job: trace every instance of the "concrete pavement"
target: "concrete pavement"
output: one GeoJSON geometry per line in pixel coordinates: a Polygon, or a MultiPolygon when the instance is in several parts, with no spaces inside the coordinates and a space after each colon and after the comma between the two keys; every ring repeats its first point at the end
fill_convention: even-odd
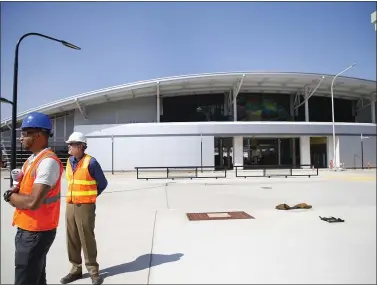
{"type": "MultiPolygon", "coordinates": [[[[96,233],[98,246],[98,261],[105,279],[104,284],[144,284],[249,283],[376,283],[376,171],[348,171],[341,172],[321,172],[319,177],[281,178],[241,178],[186,180],[167,181],[163,180],[145,181],[136,180],[131,174],[108,176],[109,186],[105,193],[98,199],[97,208],[96,233]],[[256,218],[251,220],[189,221],[184,214],[192,212],[227,211],[242,210],[256,218]],[[286,203],[291,206],[304,201],[314,207],[309,210],[279,211],[274,209],[277,204],[286,203]],[[327,223],[319,219],[318,215],[341,217],[346,223],[327,223]]],[[[1,207],[1,284],[11,284],[14,279],[14,238],[15,230],[11,225],[13,209],[2,200],[1,207]]],[[[47,257],[47,279],[50,284],[56,284],[71,269],[67,259],[65,232],[65,204],[62,198],[61,220],[56,239],[47,257]]],[[[1,179],[2,193],[8,188],[9,180],[1,179]]],[[[89,284],[90,280],[85,278],[73,284],[89,284]]]]}

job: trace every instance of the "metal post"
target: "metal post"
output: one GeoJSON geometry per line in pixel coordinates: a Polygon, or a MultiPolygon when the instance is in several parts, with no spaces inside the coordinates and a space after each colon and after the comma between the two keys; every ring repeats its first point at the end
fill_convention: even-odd
{"type": "Polygon", "coordinates": [[[309,88],[307,85],[305,88],[304,101],[305,99],[304,103],[305,101],[304,105],[305,104],[304,106],[305,110],[305,122],[309,122],[309,100],[308,102],[309,98],[309,88]]]}
{"type": "Polygon", "coordinates": [[[347,71],[349,69],[356,65],[354,64],[353,64],[348,67],[334,76],[334,77],[331,84],[331,94],[332,112],[332,128],[333,146],[333,157],[334,169],[337,170],[336,156],[336,152],[335,135],[335,126],[334,109],[334,105],[333,86],[336,78],[340,75],[347,71]]]}
{"type": "Polygon", "coordinates": [[[157,123],[161,122],[160,121],[160,115],[161,117],[160,112],[160,89],[159,82],[157,82],[157,97],[156,95],[157,99],[157,116],[156,120],[157,118],[157,123]]]}
{"type": "Polygon", "coordinates": [[[56,115],[53,120],[53,130],[54,134],[53,138],[54,146],[55,147],[57,132],[57,120],[56,115]]]}
{"type": "Polygon", "coordinates": [[[203,172],[203,146],[202,137],[202,133],[200,136],[201,140],[200,138],[200,152],[201,168],[201,172],[203,172]]]}
{"type": "Polygon", "coordinates": [[[370,101],[371,109],[371,121],[372,123],[376,123],[376,114],[375,109],[376,95],[372,94],[374,95],[371,95],[370,101]]]}
{"type": "Polygon", "coordinates": [[[111,139],[112,141],[112,174],[114,174],[114,139],[113,135],[111,139]]]}
{"type": "MultiPolygon", "coordinates": [[[[65,41],[56,39],[43,34],[37,33],[27,33],[20,37],[17,43],[15,50],[14,72],[13,77],[13,84],[12,117],[12,125],[11,148],[11,163],[10,170],[15,169],[16,167],[16,141],[17,107],[18,83],[18,64],[19,46],[23,39],[29,36],[37,36],[45,38],[51,40],[59,42],[68,47],[74,49],[79,50],[82,49],[72,44],[65,41]]],[[[11,187],[13,183],[12,177],[10,180],[11,187]]]]}
{"type": "MultiPolygon", "coordinates": [[[[63,136],[63,140],[65,141],[67,137],[66,133],[67,129],[67,115],[65,115],[64,118],[64,125],[63,136]]],[[[55,129],[54,131],[56,131],[55,129]]]]}
{"type": "Polygon", "coordinates": [[[243,74],[241,79],[239,80],[237,85],[233,87],[232,93],[233,105],[233,120],[236,121],[238,120],[237,115],[237,97],[242,85],[243,81],[245,77],[245,74],[243,74]]]}
{"type": "Polygon", "coordinates": [[[361,157],[362,171],[364,168],[364,163],[363,148],[363,136],[361,133],[361,157]]]}

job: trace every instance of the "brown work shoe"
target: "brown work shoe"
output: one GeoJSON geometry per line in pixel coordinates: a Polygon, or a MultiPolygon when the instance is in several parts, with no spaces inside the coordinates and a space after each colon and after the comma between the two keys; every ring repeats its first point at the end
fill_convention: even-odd
{"type": "Polygon", "coordinates": [[[60,280],[60,283],[63,284],[67,284],[73,282],[82,278],[82,273],[70,273],[68,274],[60,280]]]}
{"type": "Polygon", "coordinates": [[[305,203],[302,203],[298,204],[291,208],[298,209],[311,209],[312,207],[312,206],[305,203]]]}
{"type": "Polygon", "coordinates": [[[275,208],[279,210],[290,210],[291,208],[289,205],[285,204],[280,204],[275,207],[275,208]]]}
{"type": "Polygon", "coordinates": [[[92,281],[92,284],[95,285],[99,285],[103,283],[103,280],[101,276],[97,273],[98,274],[94,274],[90,276],[92,281]]]}

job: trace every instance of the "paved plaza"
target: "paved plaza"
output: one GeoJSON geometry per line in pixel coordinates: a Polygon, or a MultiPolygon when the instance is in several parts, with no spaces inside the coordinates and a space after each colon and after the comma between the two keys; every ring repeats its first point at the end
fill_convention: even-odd
{"type": "MultiPolygon", "coordinates": [[[[240,178],[184,180],[158,180],[144,181],[135,179],[134,174],[107,174],[110,186],[98,199],[96,215],[96,234],[98,246],[98,259],[105,284],[211,284],[302,283],[360,283],[376,284],[376,170],[353,171],[348,170],[341,172],[321,171],[318,177],[258,178],[240,178]],[[189,221],[185,214],[191,212],[215,212],[219,211],[244,211],[255,218],[243,220],[189,221]],[[285,203],[291,206],[302,202],[312,205],[313,209],[282,211],[276,210],[274,206],[285,203]],[[344,218],[345,223],[328,223],[320,220],[319,216],[344,218]]],[[[13,208],[1,200],[1,284],[12,284],[14,279],[14,237],[16,229],[11,226],[13,208]]],[[[47,257],[47,279],[49,284],[58,284],[60,279],[70,270],[66,249],[65,226],[65,200],[62,198],[61,217],[57,237],[47,257]]],[[[6,173],[2,171],[1,186],[2,194],[9,186],[9,180],[3,179],[6,173]]],[[[90,280],[86,274],[85,278],[71,284],[90,284],[90,280]]],[[[65,179],[62,183],[65,195],[66,185],[65,179]]]]}

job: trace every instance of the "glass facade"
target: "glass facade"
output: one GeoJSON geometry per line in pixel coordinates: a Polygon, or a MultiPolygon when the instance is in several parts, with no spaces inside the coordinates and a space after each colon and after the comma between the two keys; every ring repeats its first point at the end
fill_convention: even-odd
{"type": "Polygon", "coordinates": [[[193,95],[170,97],[163,98],[163,114],[160,121],[163,122],[191,122],[214,121],[227,121],[231,119],[230,117],[224,115],[224,106],[225,94],[202,94],[200,95],[193,95]]]}
{"type": "MultiPolygon", "coordinates": [[[[332,122],[332,109],[331,98],[325,97],[312,96],[309,100],[309,122],[332,122]]],[[[344,99],[334,98],[334,118],[335,122],[355,122],[356,120],[354,108],[356,104],[356,100],[350,100],[344,99]]],[[[305,108],[304,104],[299,107],[298,116],[295,117],[295,121],[305,121],[305,108]]]]}
{"type": "Polygon", "coordinates": [[[244,93],[240,93],[237,97],[237,121],[287,121],[291,120],[290,111],[290,94],[272,94],[244,93]]]}
{"type": "MultiPolygon", "coordinates": [[[[212,121],[233,121],[233,107],[228,105],[229,114],[225,111],[226,107],[225,100],[232,104],[232,100],[228,100],[224,94],[204,94],[202,95],[189,95],[163,98],[163,114],[161,117],[161,122],[189,122],[212,121]]],[[[298,109],[297,114],[291,116],[290,107],[290,100],[291,94],[244,93],[240,93],[237,97],[237,121],[305,121],[305,106],[303,103],[298,109]]],[[[312,96],[309,100],[309,122],[332,122],[331,98],[325,97],[312,96]]],[[[356,113],[355,111],[356,101],[344,99],[334,98],[335,122],[356,122],[356,113]]]]}

